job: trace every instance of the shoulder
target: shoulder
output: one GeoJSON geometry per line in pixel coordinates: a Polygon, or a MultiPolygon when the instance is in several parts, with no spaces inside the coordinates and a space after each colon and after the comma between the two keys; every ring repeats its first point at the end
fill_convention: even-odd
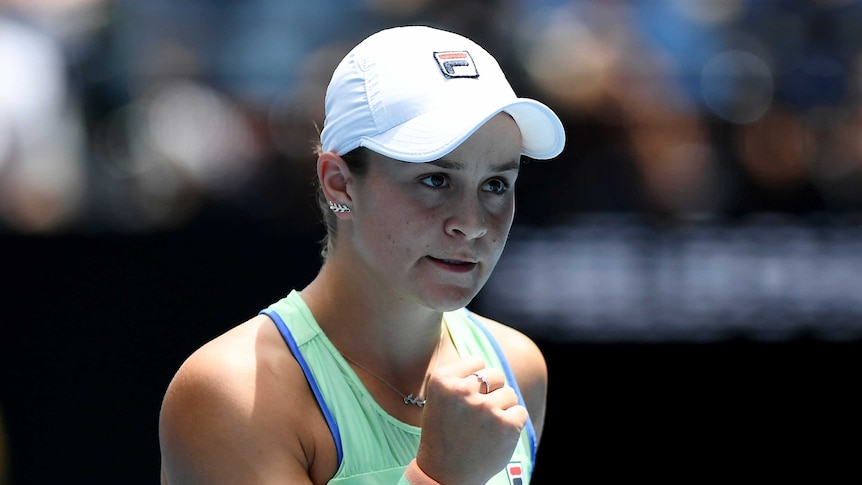
{"type": "Polygon", "coordinates": [[[170,481],[178,478],[180,483],[203,483],[215,478],[227,482],[266,483],[261,478],[269,473],[289,476],[296,473],[308,475],[309,464],[302,449],[313,443],[315,434],[308,428],[308,410],[315,405],[305,384],[304,377],[282,342],[279,347],[277,331],[273,333],[266,317],[257,316],[207,343],[190,355],[175,374],[166,391],[159,416],[159,437],[162,453],[163,471],[170,481]]]}
{"type": "Polygon", "coordinates": [[[496,339],[507,358],[520,383],[525,382],[532,382],[541,383],[547,380],[547,369],[545,360],[541,350],[535,342],[527,335],[511,326],[478,314],[472,314],[485,326],[496,339]]]}
{"type": "Polygon", "coordinates": [[[486,327],[498,342],[510,365],[526,402],[538,433],[540,434],[544,419],[548,380],[548,373],[547,366],[543,353],[536,343],[527,335],[511,326],[478,314],[473,313],[474,317],[486,327]]]}
{"type": "Polygon", "coordinates": [[[191,404],[206,404],[214,401],[223,406],[230,405],[235,413],[240,413],[253,404],[253,399],[260,362],[255,350],[260,321],[252,319],[234,328],[206,343],[195,351],[184,361],[171,380],[165,395],[162,410],[163,415],[180,407],[184,409],[191,404]]]}

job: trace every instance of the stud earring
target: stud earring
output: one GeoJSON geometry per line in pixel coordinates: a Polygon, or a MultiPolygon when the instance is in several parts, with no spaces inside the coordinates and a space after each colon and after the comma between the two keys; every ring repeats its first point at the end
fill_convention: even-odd
{"type": "Polygon", "coordinates": [[[333,202],[334,201],[329,201],[329,208],[335,213],[348,213],[352,211],[347,205],[333,202]]]}

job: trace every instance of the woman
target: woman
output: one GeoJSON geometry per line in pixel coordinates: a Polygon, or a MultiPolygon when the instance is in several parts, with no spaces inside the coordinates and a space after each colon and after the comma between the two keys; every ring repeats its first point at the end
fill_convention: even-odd
{"type": "Polygon", "coordinates": [[[432,484],[528,483],[544,422],[547,379],[546,363],[537,345],[517,330],[473,313],[465,308],[487,281],[503,250],[514,217],[514,187],[522,156],[545,160],[559,155],[565,141],[562,125],[552,110],[535,101],[516,97],[492,55],[459,34],[413,25],[379,31],[356,46],[336,68],[326,94],[326,114],[317,163],[319,194],[327,227],[322,267],[313,281],[197,350],[181,366],[166,392],[160,417],[163,484],[357,483],[432,484]]]}

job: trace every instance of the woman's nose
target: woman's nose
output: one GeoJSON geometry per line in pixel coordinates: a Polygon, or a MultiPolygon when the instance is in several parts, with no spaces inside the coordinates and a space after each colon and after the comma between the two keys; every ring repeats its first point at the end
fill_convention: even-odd
{"type": "Polygon", "coordinates": [[[446,222],[446,231],[451,235],[460,236],[470,240],[480,238],[488,232],[486,211],[482,206],[478,198],[473,197],[465,198],[455,203],[453,213],[446,222]]]}

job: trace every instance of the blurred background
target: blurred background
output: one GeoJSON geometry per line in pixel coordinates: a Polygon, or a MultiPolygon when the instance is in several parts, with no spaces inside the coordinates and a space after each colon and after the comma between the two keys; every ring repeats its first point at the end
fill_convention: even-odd
{"type": "Polygon", "coordinates": [[[569,136],[565,152],[553,162],[528,162],[519,177],[515,226],[499,268],[471,307],[529,333],[547,354],[551,379],[546,436],[541,445],[534,483],[547,483],[561,473],[576,479],[601,474],[603,482],[626,475],[665,477],[691,463],[708,476],[742,467],[794,472],[827,449],[832,470],[843,463],[844,437],[856,443],[862,304],[862,1],[852,0],[357,0],[0,0],[0,267],[5,290],[0,301],[0,483],[157,483],[159,462],[157,420],[162,394],[174,371],[192,350],[314,277],[319,263],[319,239],[324,235],[313,196],[314,160],[312,145],[323,122],[323,96],[333,67],[356,42],[381,28],[406,24],[436,25],[472,37],[497,57],[518,94],[544,101],[560,115],[569,136]]]}

